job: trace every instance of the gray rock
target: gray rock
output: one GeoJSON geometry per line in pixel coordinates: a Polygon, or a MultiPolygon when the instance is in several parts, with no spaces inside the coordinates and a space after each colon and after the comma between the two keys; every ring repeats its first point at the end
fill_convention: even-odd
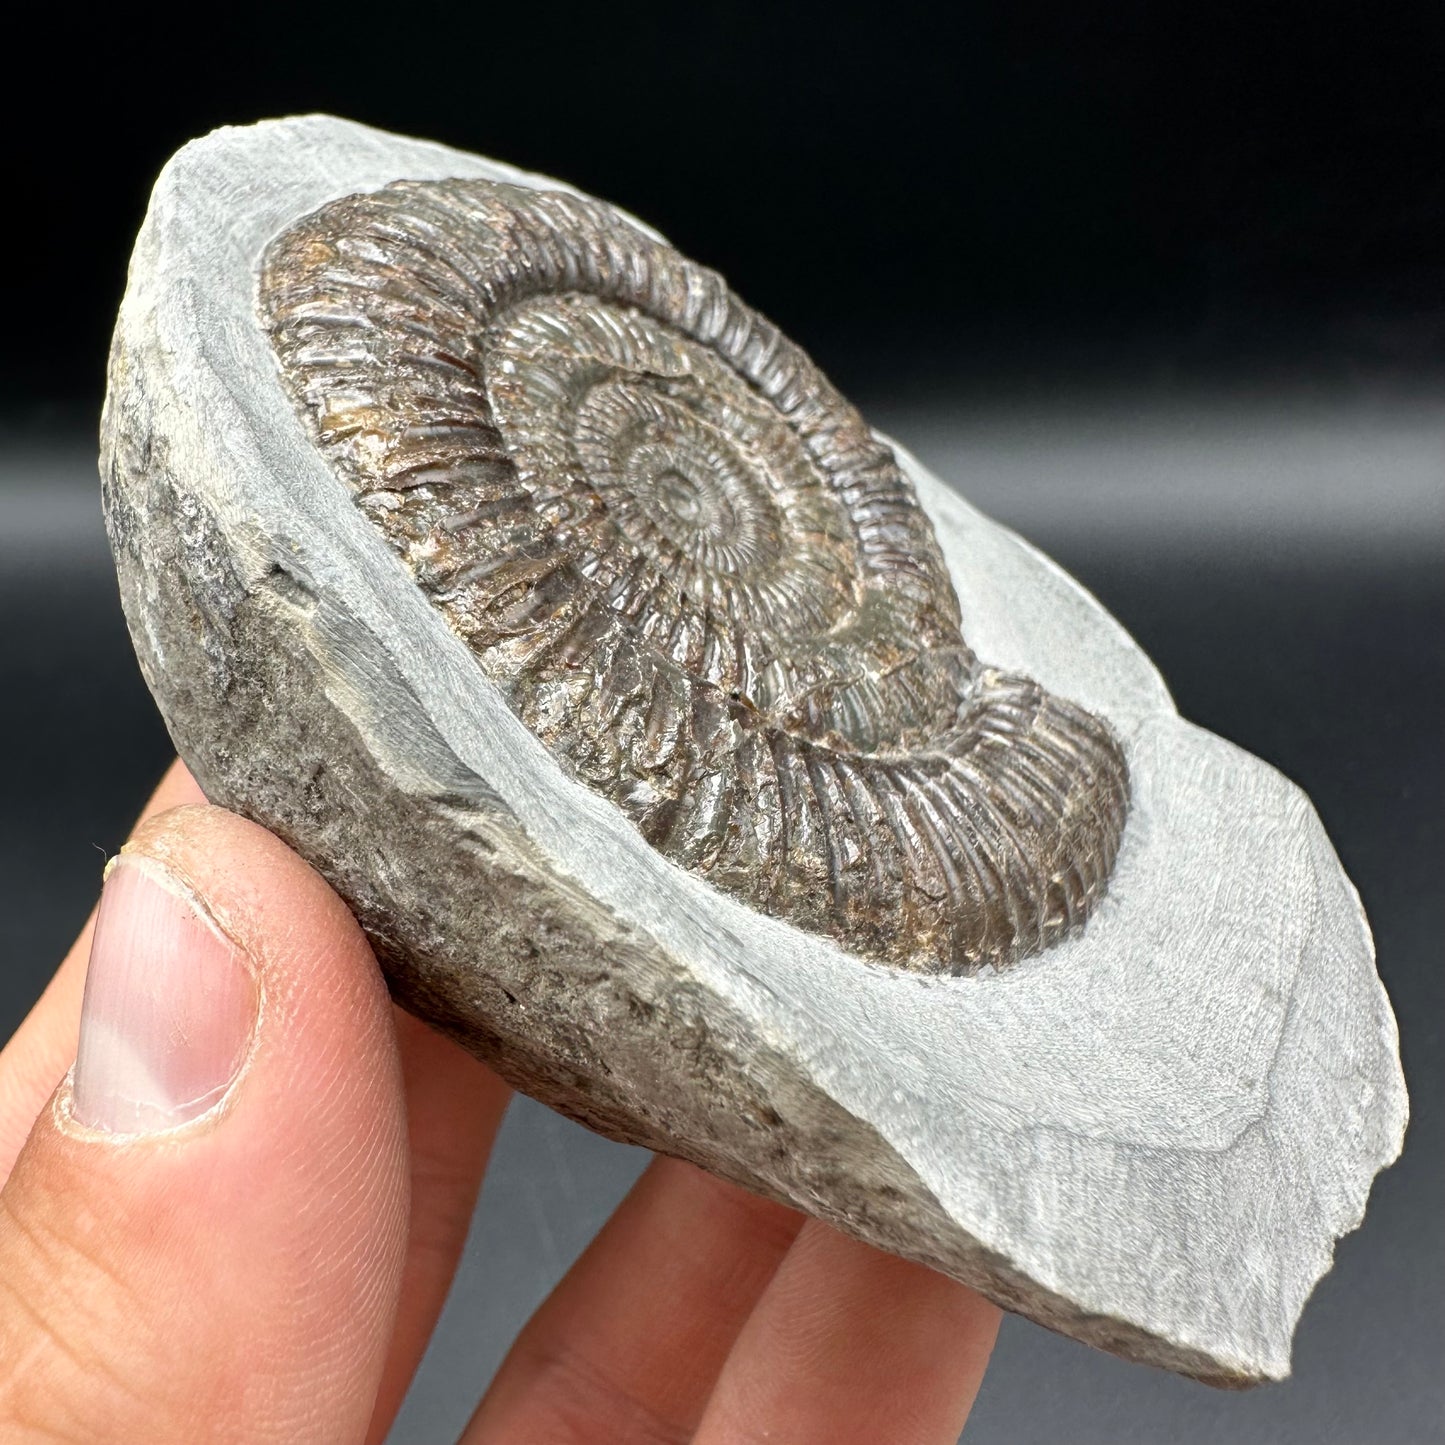
{"type": "Polygon", "coordinates": [[[932,521],[975,652],[1106,719],[1125,748],[1133,797],[1109,890],[1085,928],[1009,969],[958,977],[900,972],[749,907],[660,856],[619,810],[563,769],[519,720],[328,466],[289,399],[256,307],[260,257],[275,235],[328,201],[396,181],[472,177],[559,189],[501,164],[316,116],[220,131],[181,150],[160,177],[135,252],[112,355],[101,459],[108,524],[136,652],[179,750],[210,797],[271,827],[321,870],[363,922],[399,1000],[489,1061],[519,1087],[606,1134],[682,1156],[887,1249],[945,1271],[1033,1319],[1105,1349],[1223,1385],[1284,1377],[1295,1323],[1339,1236],[1360,1224],[1373,1175],[1399,1154],[1407,1109],[1394,1025],[1360,906],[1306,797],[1268,766],[1179,718],[1156,671],[1118,625],[1058,568],[897,451],[932,521]]]}

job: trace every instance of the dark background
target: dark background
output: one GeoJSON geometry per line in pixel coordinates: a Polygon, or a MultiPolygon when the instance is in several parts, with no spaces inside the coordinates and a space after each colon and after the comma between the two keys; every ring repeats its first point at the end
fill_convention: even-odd
{"type": "MultiPolygon", "coordinates": [[[[642,215],[782,324],[867,411],[971,498],[1045,547],[1100,596],[1158,661],[1185,714],[1269,759],[1310,791],[1369,910],[1400,1025],[1415,1114],[1404,1160],[1379,1181],[1365,1228],[1348,1238],[1303,1318],[1293,1381],[1237,1398],[1124,1364],[1009,1319],[967,1438],[978,1441],[1420,1442],[1444,1439],[1445,1140],[1442,1136],[1442,675],[1445,515],[1445,41],[1436,7],[1111,5],[1101,16],[1062,2],[949,6],[769,6],[293,7],[80,18],[62,10],[9,37],[11,145],[3,188],[7,342],[0,350],[0,739],[6,766],[0,837],[0,1026],[16,1024],[94,899],[101,863],[167,758],[167,742],[129,653],[100,525],[93,446],[109,328],[151,182],[171,150],[215,125],[320,109],[491,154],[571,181],[642,215]]],[[[396,1437],[450,1439],[518,1326],[634,1176],[641,1159],[524,1104],[506,1127],[452,1304],[396,1437]]]]}
{"type": "Polygon", "coordinates": [[[561,177],[643,215],[805,343],[846,390],[980,377],[1008,388],[1104,381],[1242,380],[1240,368],[1291,382],[1354,384],[1366,370],[1408,379],[1445,350],[1445,115],[1440,102],[1445,36],[1439,6],[1310,3],[1082,6],[1050,0],[947,6],[692,4],[686,6],[357,4],[266,12],[255,7],[127,8],[80,22],[66,9],[9,50],[19,100],[5,186],[25,284],[6,289],[9,326],[27,344],[0,349],[5,394],[12,402],[97,401],[111,317],[153,175],[182,142],[217,125],[319,109],[495,155],[561,177]]]}

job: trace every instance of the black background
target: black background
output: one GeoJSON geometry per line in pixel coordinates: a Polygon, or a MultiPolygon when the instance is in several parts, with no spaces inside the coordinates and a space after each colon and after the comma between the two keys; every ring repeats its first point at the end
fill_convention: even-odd
{"type": "MultiPolygon", "coordinates": [[[[7,766],[0,834],[0,1023],[17,1023],[91,903],[100,870],[169,750],[128,648],[100,527],[92,459],[109,329],[153,176],[176,146],[216,125],[319,109],[490,154],[573,182],[639,213],[784,326],[877,418],[988,509],[1027,532],[1097,593],[1158,661],[1184,713],[1275,763],[1309,790],[1369,910],[1400,1025],[1415,1114],[1405,1158],[1377,1185],[1366,1227],[1348,1239],[1302,1321],[1294,1381],[1243,1397],[1220,1395],[1007,1322],[970,1440],[1415,1442],[1445,1439],[1440,1375],[1445,1244],[1441,765],[1445,436],[1445,54],[1438,9],[1287,2],[1270,6],[1023,3],[967,6],[337,6],[32,15],[8,40],[10,154],[4,183],[7,339],[0,356],[0,743],[7,766]]],[[[397,1438],[449,1438],[510,1336],[638,1164],[532,1109],[506,1131],[454,1303],[397,1438]]]]}
{"type": "Polygon", "coordinates": [[[23,283],[7,289],[12,344],[0,350],[5,395],[12,401],[97,400],[109,323],[152,178],[174,148],[211,127],[315,109],[481,151],[561,177],[644,215],[684,250],[724,271],[739,292],[800,338],[846,388],[913,385],[959,374],[1032,382],[1241,380],[1241,370],[1321,383],[1410,373],[1445,353],[1445,127],[1440,100],[1445,34],[1438,6],[1314,3],[1080,6],[1051,0],[966,5],[549,4],[130,8],[85,20],[59,6],[52,20],[33,9],[9,48],[14,112],[7,229],[23,283]]]}

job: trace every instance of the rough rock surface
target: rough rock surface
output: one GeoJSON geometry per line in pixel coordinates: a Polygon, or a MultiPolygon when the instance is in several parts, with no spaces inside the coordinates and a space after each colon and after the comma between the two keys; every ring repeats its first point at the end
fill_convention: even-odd
{"type": "Polygon", "coordinates": [[[932,520],[975,649],[1107,719],[1125,746],[1134,797],[1109,893],[1083,932],[1007,971],[957,977],[907,975],[749,909],[653,853],[619,811],[565,774],[505,704],[329,470],[287,399],[255,307],[259,261],[273,236],[326,201],[398,180],[470,176],[557,187],[492,162],[320,116],[218,132],[181,150],[161,175],[135,253],[112,356],[101,460],[107,515],[125,606],[141,664],[180,751],[210,797],[264,823],[311,860],[356,910],[401,1001],[492,1063],[517,1086],[607,1134],[679,1155],[972,1284],[1008,1307],[1092,1344],[1221,1385],[1285,1376],[1294,1324],[1339,1235],[1359,1224],[1374,1174],[1398,1155],[1407,1111],[1394,1025],[1359,902],[1305,796],[1261,761],[1179,719],[1154,668],[1111,618],[1057,567],[898,453],[932,520]]]}

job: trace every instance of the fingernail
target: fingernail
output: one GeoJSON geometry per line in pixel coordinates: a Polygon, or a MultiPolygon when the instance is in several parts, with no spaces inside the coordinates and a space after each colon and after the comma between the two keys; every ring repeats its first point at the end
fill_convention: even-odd
{"type": "Polygon", "coordinates": [[[255,979],[238,947],[215,926],[183,883],[151,858],[123,853],[108,868],[91,949],[70,1102],[71,1113],[83,1126],[123,1134],[151,1133],[185,1123],[208,1111],[224,1096],[243,1065],[257,1021],[259,998],[255,979]]]}

